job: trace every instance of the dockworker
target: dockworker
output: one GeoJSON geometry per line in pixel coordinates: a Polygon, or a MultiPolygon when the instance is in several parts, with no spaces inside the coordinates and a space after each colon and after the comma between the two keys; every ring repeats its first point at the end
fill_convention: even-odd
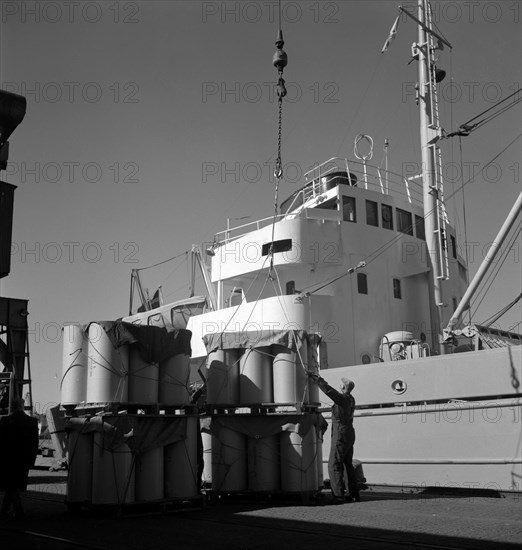
{"type": "MultiPolygon", "coordinates": [[[[198,485],[197,487],[198,493],[202,493],[204,465],[204,453],[203,442],[201,432],[201,424],[200,415],[198,413],[196,427],[197,432],[196,437],[197,446],[196,450],[197,454],[197,475],[198,485]]],[[[206,382],[202,384],[195,384],[190,387],[191,394],[190,398],[190,402],[198,407],[198,412],[201,412],[203,405],[199,402],[206,392],[206,382]]]]}
{"type": "Polygon", "coordinates": [[[355,434],[353,423],[355,404],[355,400],[351,393],[355,386],[354,382],[346,378],[341,378],[340,391],[335,390],[322,378],[310,371],[307,375],[317,382],[320,389],[333,401],[332,414],[332,437],[328,467],[332,492],[336,503],[360,501],[359,489],[355,470],[352,463],[354,450],[355,434]],[[348,493],[345,497],[344,469],[348,476],[348,493]]]}
{"type": "Polygon", "coordinates": [[[21,500],[21,492],[26,490],[29,470],[34,466],[37,454],[39,442],[37,419],[27,415],[24,411],[24,400],[20,398],[14,398],[11,407],[12,411],[9,416],[5,416],[0,419],[0,440],[1,444],[0,459],[0,491],[5,491],[0,511],[2,516],[8,516],[12,512],[15,519],[20,519],[25,516],[21,500]]]}

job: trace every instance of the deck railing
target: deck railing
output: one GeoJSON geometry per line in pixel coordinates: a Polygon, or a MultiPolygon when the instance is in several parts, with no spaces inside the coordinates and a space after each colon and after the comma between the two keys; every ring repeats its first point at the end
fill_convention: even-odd
{"type": "MultiPolygon", "coordinates": [[[[338,177],[346,184],[359,187],[404,200],[412,204],[422,206],[423,198],[422,184],[418,182],[416,177],[408,178],[396,173],[364,162],[338,157],[333,157],[309,170],[304,176],[307,183],[282,203],[280,209],[280,214],[276,216],[276,222],[285,217],[290,213],[325,191],[329,176],[334,177],[334,173],[345,174],[338,177]]],[[[257,230],[273,223],[274,215],[263,219],[233,227],[229,227],[215,235],[215,244],[222,244],[238,238],[252,231],[257,230]]]]}
{"type": "MultiPolygon", "coordinates": [[[[395,196],[412,204],[422,206],[423,198],[422,184],[416,181],[417,178],[407,178],[390,170],[386,170],[368,163],[339,157],[334,157],[316,166],[304,174],[305,180],[310,182],[291,196],[293,205],[299,203],[298,195],[302,194],[303,203],[324,191],[324,178],[336,172],[344,172],[354,185],[386,195],[395,196]],[[352,182],[355,175],[356,182],[352,182]]],[[[292,210],[292,204],[287,201],[283,204],[287,203],[288,208],[283,211],[288,212],[292,210]]]]}
{"type": "MultiPolygon", "coordinates": [[[[226,230],[216,233],[214,241],[217,244],[222,244],[231,241],[251,232],[272,224],[274,220],[273,214],[272,216],[251,222],[237,226],[227,228],[226,230]]],[[[276,222],[285,217],[284,213],[276,216],[275,220],[276,222]]]]}

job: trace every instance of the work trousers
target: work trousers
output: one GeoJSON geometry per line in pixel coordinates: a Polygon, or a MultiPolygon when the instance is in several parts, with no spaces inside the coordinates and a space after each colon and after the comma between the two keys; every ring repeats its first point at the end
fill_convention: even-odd
{"type": "Polygon", "coordinates": [[[353,459],[355,436],[355,432],[352,426],[348,427],[343,427],[333,426],[332,437],[332,441],[329,458],[329,475],[332,492],[335,497],[344,497],[346,487],[345,486],[344,476],[345,470],[348,478],[348,490],[351,497],[359,499],[359,490],[355,470],[352,463],[353,459]]]}

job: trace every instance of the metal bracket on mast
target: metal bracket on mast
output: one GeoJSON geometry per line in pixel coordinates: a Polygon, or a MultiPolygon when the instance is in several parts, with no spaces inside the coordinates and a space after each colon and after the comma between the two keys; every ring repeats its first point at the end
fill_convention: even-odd
{"type": "Polygon", "coordinates": [[[452,45],[446,40],[418,18],[413,15],[407,10],[403,6],[399,6],[399,10],[416,22],[425,32],[437,39],[438,42],[447,46],[452,50],[452,45]]]}

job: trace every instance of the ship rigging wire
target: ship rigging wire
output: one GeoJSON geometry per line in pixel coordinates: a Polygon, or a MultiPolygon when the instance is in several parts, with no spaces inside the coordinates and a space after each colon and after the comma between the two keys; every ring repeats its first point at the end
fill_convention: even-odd
{"type": "MultiPolygon", "coordinates": [[[[463,220],[464,239],[464,243],[468,243],[467,228],[466,202],[465,193],[465,188],[463,184],[461,188],[462,192],[462,198],[463,220]]],[[[459,137],[459,149],[460,169],[461,179],[463,179],[463,173],[464,167],[463,162],[462,141],[462,137],[459,137]]],[[[465,246],[464,249],[466,266],[469,266],[469,253],[468,246],[465,246]]],[[[466,285],[469,286],[469,267],[466,271],[466,285]]],[[[472,308],[468,309],[469,318],[469,322],[471,325],[471,309],[472,308]]]]}
{"type": "Polygon", "coordinates": [[[185,251],[175,256],[162,261],[152,265],[141,268],[138,268],[134,270],[136,271],[142,271],[150,269],[161,265],[174,260],[184,255],[186,256],[187,255],[189,251],[185,251]]]}
{"type": "Polygon", "coordinates": [[[480,324],[485,327],[489,327],[499,319],[513,307],[522,299],[522,291],[517,297],[508,304],[501,309],[496,313],[481,323],[480,324]]]}
{"type": "Polygon", "coordinates": [[[442,136],[445,139],[457,136],[467,136],[471,133],[504,113],[522,101],[521,87],[519,89],[489,108],[480,113],[466,122],[460,125],[458,129],[442,136]],[[480,118],[484,115],[497,108],[510,99],[517,95],[518,93],[520,95],[515,98],[511,104],[504,105],[498,110],[483,118],[480,118]]]}
{"type": "MultiPolygon", "coordinates": [[[[441,37],[449,43],[449,41],[438,26],[434,20],[434,15],[433,8],[431,4],[431,2],[427,2],[430,14],[430,21],[433,27],[435,27],[441,37]]],[[[450,51],[450,55],[452,54],[453,50],[453,49],[450,45],[449,49],[450,51]]]]}
{"type": "Polygon", "coordinates": [[[502,250],[500,256],[501,260],[490,273],[477,292],[477,297],[470,304],[470,320],[471,318],[471,308],[475,306],[475,312],[479,308],[488,293],[490,288],[508,257],[511,250],[522,229],[522,222],[519,222],[510,239],[507,246],[502,250]],[[476,306],[474,305],[480,297],[480,300],[476,306]]]}

